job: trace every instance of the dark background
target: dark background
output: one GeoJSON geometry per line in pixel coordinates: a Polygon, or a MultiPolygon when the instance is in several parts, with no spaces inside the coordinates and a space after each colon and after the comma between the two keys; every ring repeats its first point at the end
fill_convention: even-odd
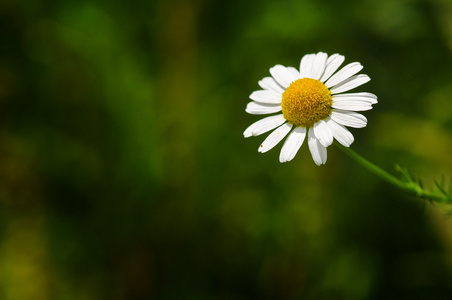
{"type": "Polygon", "coordinates": [[[424,179],[426,186],[433,186],[433,180],[452,176],[452,3],[447,0],[292,1],[192,0],[149,1],[72,1],[2,0],[0,4],[0,300],[90,299],[452,299],[452,221],[449,216],[450,209],[406,196],[360,167],[334,145],[329,148],[327,165],[316,167],[305,143],[294,160],[283,165],[278,162],[280,146],[263,155],[256,151],[266,135],[244,139],[243,130],[261,117],[245,114],[249,93],[260,88],[257,84],[274,64],[298,67],[302,55],[320,51],[344,54],[347,62],[361,61],[372,81],[356,90],[375,93],[380,100],[373,110],[365,113],[369,120],[367,128],[351,130],[356,139],[351,148],[392,173],[396,162],[424,179]]]}

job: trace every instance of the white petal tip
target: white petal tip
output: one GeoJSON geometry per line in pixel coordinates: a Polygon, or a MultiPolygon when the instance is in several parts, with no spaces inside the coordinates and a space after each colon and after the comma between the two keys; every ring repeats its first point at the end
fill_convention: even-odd
{"type": "Polygon", "coordinates": [[[314,162],[317,166],[321,166],[326,164],[326,160],[324,161],[314,161],[314,162]]]}
{"type": "Polygon", "coordinates": [[[290,157],[283,155],[285,156],[280,155],[279,159],[280,163],[285,163],[290,161],[295,157],[290,157]]]}
{"type": "Polygon", "coordinates": [[[328,147],[332,144],[333,140],[332,139],[330,140],[319,139],[319,141],[324,147],[328,147]]]}

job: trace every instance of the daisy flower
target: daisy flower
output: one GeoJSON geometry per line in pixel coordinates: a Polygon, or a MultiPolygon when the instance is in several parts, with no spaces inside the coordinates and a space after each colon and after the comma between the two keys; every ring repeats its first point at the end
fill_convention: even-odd
{"type": "Polygon", "coordinates": [[[377,104],[377,97],[373,94],[365,92],[355,93],[344,93],[371,80],[367,75],[361,74],[355,75],[364,67],[358,62],[351,63],[336,72],[344,60],[344,56],[336,54],[329,56],[324,52],[306,55],[301,59],[299,72],[296,68],[277,65],[269,69],[272,77],[266,77],[257,83],[263,90],[254,91],[250,96],[251,101],[246,108],[247,113],[259,115],[268,114],[272,115],[255,122],[244,131],[244,137],[257,136],[274,129],[259,147],[258,151],[262,153],[266,152],[274,147],[287,136],[280,152],[280,162],[286,162],[293,159],[307,136],[308,144],[314,162],[318,165],[325,164],[327,160],[327,153],[326,148],[332,144],[334,137],[341,145],[349,147],[355,139],[345,126],[357,128],[365,127],[367,123],[366,117],[356,112],[370,110],[373,104],[377,104]]]}

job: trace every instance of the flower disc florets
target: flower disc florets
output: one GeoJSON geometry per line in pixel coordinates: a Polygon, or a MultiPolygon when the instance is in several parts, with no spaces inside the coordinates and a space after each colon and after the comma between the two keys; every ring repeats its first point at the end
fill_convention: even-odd
{"type": "Polygon", "coordinates": [[[283,114],[286,120],[295,125],[301,127],[312,127],[317,122],[327,118],[330,114],[333,102],[330,90],[324,85],[321,81],[309,78],[303,78],[292,82],[282,95],[282,101],[281,105],[283,114]]]}

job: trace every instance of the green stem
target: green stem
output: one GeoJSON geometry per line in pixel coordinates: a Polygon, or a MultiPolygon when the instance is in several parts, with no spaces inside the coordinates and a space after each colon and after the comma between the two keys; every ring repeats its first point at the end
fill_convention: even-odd
{"type": "Polygon", "coordinates": [[[335,142],[338,147],[343,151],[350,157],[356,161],[364,167],[387,182],[391,184],[397,188],[406,192],[411,195],[421,198],[423,198],[441,202],[451,202],[452,200],[451,195],[442,193],[437,193],[423,189],[419,184],[411,180],[407,181],[403,181],[395,177],[379,167],[364,158],[348,147],[345,147],[339,143],[335,142]]]}

